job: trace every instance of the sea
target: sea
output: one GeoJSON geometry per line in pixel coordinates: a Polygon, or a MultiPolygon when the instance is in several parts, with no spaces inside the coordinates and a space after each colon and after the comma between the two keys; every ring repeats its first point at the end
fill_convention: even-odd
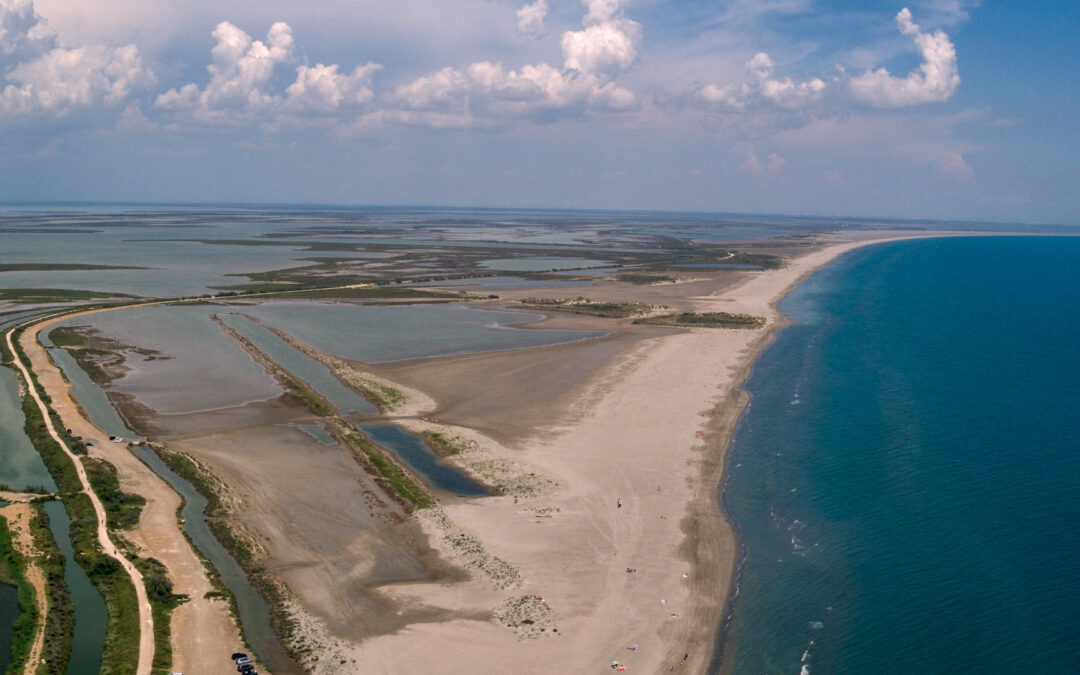
{"type": "Polygon", "coordinates": [[[879,244],[851,251],[811,277],[782,302],[779,309],[793,321],[760,356],[746,385],[752,400],[736,430],[721,498],[744,548],[737,594],[712,670],[727,673],[1080,673],[1080,240],[1076,237],[958,237],[879,244]]]}

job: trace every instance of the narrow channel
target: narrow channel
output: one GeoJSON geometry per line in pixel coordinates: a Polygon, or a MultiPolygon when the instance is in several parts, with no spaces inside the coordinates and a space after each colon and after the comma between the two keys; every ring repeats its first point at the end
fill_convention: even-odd
{"type": "Polygon", "coordinates": [[[120,416],[112,405],[103,389],[94,383],[66,349],[54,346],[49,337],[50,329],[39,334],[40,343],[45,346],[50,357],[61,370],[65,378],[70,384],[73,397],[83,409],[92,424],[99,429],[108,434],[128,439],[141,440],[138,434],[127,428],[120,416]]]}
{"type": "Polygon", "coordinates": [[[43,505],[49,520],[50,528],[59,549],[65,558],[65,581],[69,589],[74,607],[75,618],[71,657],[65,675],[84,675],[98,672],[101,666],[102,656],[106,638],[106,629],[108,617],[106,605],[101,595],[93,586],[82,567],[76,562],[70,536],[70,519],[61,501],[51,501],[43,505]]]}
{"type": "Polygon", "coordinates": [[[432,488],[465,497],[487,497],[491,494],[485,487],[458,469],[441,463],[441,458],[418,436],[391,424],[363,424],[356,427],[373,442],[389,451],[400,461],[420,475],[432,488]]]}
{"type": "Polygon", "coordinates": [[[235,560],[213,535],[206,521],[207,500],[194,487],[191,483],[173,471],[148,446],[133,446],[132,451],[185,500],[181,512],[184,530],[200,553],[207,558],[220,575],[223,583],[235,597],[239,620],[243,635],[256,655],[277,675],[288,675],[301,672],[278,641],[270,622],[270,607],[264,598],[251,584],[247,576],[235,560]]]}

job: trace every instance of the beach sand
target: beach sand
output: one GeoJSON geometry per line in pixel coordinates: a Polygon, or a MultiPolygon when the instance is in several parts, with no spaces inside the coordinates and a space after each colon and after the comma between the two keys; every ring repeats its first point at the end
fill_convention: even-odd
{"type": "MultiPolygon", "coordinates": [[[[517,673],[600,672],[617,660],[633,672],[704,672],[722,619],[737,556],[737,540],[716,502],[725,451],[747,396],[739,388],[756,356],[784,322],[774,306],[804,277],[845,251],[871,242],[906,237],[900,233],[860,235],[857,240],[832,240],[780,270],[734,274],[737,283],[695,284],[690,295],[676,283],[666,291],[679,309],[753,314],[769,318],[766,327],[753,330],[696,329],[644,332],[564,397],[537,396],[537,405],[547,404],[548,426],[529,425],[484,435],[485,427],[500,426],[460,401],[431,411],[426,419],[400,422],[413,429],[438,428],[476,441],[492,455],[549,481],[551,488],[531,497],[506,496],[443,504],[444,517],[519,571],[519,581],[505,588],[478,571],[466,584],[400,584],[383,590],[398,601],[461,612],[494,610],[496,621],[462,619],[410,625],[393,634],[374,637],[340,652],[372,673],[512,671],[517,673]],[[514,630],[497,619],[511,605],[517,608],[514,630]]],[[[484,379],[485,368],[461,369],[471,360],[495,363],[490,355],[439,360],[447,383],[466,375],[495,391],[478,398],[497,411],[498,392],[508,396],[511,387],[484,379]]],[[[445,522],[421,516],[432,542],[449,559],[469,565],[446,537],[445,522]]],[[[401,365],[395,375],[439,400],[439,386],[425,389],[425,380],[443,380],[434,373],[401,365]]],[[[517,396],[529,398],[529,370],[523,365],[517,378],[517,396]]],[[[395,378],[393,365],[380,373],[395,378]]],[[[560,346],[538,351],[557,354],[560,346]]]]}

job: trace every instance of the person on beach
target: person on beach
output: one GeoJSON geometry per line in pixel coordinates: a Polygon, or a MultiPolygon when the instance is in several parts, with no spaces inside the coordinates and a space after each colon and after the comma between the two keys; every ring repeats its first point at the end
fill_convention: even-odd
{"type": "Polygon", "coordinates": [[[617,501],[617,508],[621,508],[622,506],[621,498],[618,498],[617,501]]]}

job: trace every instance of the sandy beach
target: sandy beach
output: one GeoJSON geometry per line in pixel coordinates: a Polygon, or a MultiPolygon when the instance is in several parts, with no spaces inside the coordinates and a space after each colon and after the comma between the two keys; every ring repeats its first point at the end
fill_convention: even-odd
{"type": "MultiPolygon", "coordinates": [[[[428,412],[426,419],[398,421],[411,430],[437,429],[473,440],[489,454],[548,480],[553,488],[531,498],[500,497],[443,504],[444,515],[452,524],[483,542],[489,554],[509,563],[519,572],[519,580],[504,588],[478,571],[469,582],[453,584],[401,584],[381,589],[404,606],[419,604],[460,613],[493,611],[496,621],[461,619],[410,625],[394,633],[370,638],[356,646],[339,646],[338,657],[365,665],[365,672],[394,673],[409,672],[472,673],[482,663],[485,669],[532,673],[604,671],[617,661],[632,672],[703,672],[709,662],[736,561],[737,542],[716,501],[726,447],[746,398],[740,387],[754,359],[783,321],[775,305],[802,279],[837,256],[856,247],[906,236],[898,234],[831,241],[780,270],[749,273],[716,291],[683,298],[695,311],[720,311],[767,316],[767,326],[753,330],[692,329],[646,336],[619,354],[575,392],[553,423],[532,433],[499,438],[452,424],[459,416],[471,422],[473,416],[449,407],[428,412]]],[[[449,543],[444,521],[420,514],[433,545],[448,559],[469,566],[449,543]]],[[[404,368],[405,381],[421,390],[423,377],[410,378],[404,368]]]]}

